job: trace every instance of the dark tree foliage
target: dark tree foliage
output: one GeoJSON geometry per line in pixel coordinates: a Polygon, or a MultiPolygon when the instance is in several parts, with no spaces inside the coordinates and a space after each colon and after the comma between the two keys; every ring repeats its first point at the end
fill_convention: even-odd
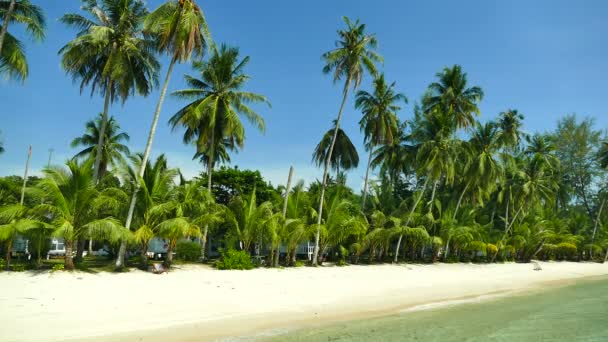
{"type": "MultiPolygon", "coordinates": [[[[258,204],[266,201],[270,201],[274,203],[280,201],[280,194],[274,189],[270,183],[264,180],[259,171],[245,170],[240,170],[236,166],[233,168],[223,167],[213,172],[213,178],[212,191],[216,199],[216,203],[226,205],[235,197],[240,195],[244,196],[249,194],[255,189],[258,204]]],[[[206,179],[208,174],[202,173],[200,177],[206,179]]]]}

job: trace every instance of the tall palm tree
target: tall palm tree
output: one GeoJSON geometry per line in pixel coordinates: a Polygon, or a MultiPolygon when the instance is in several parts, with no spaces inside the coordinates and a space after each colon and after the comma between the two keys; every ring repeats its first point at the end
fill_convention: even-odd
{"type": "MultiPolygon", "coordinates": [[[[334,151],[332,154],[332,160],[329,161],[330,167],[336,171],[336,175],[340,174],[340,170],[346,171],[358,167],[359,161],[359,156],[356,148],[346,133],[342,129],[338,129],[338,133],[336,137],[336,141],[334,145],[334,151]]],[[[334,127],[330,128],[323,136],[321,140],[314,150],[312,160],[318,166],[325,165],[329,154],[329,149],[331,145],[331,141],[335,128],[336,122],[334,119],[334,127]]]]}
{"type": "Polygon", "coordinates": [[[355,107],[362,110],[363,116],[359,123],[362,131],[365,137],[365,142],[369,150],[369,154],[364,185],[362,203],[362,207],[364,210],[367,196],[368,180],[374,151],[376,146],[392,144],[394,136],[397,132],[398,128],[398,121],[396,113],[402,108],[396,104],[402,101],[407,103],[407,99],[404,94],[398,93],[394,90],[395,82],[389,85],[386,83],[384,74],[380,74],[373,82],[374,91],[371,93],[362,90],[357,93],[355,107]]]}
{"type": "Polygon", "coordinates": [[[346,26],[346,30],[338,30],[339,39],[336,43],[336,48],[328,52],[324,53],[322,57],[325,62],[323,72],[326,74],[332,73],[334,83],[344,79],[343,96],[336,120],[336,125],[326,161],[324,169],[324,173],[322,181],[317,224],[318,228],[315,237],[315,245],[312,263],[316,266],[319,250],[319,240],[324,198],[327,182],[328,175],[334,147],[336,142],[343,111],[351,86],[355,89],[358,88],[366,71],[376,76],[377,71],[374,63],[382,61],[382,57],[374,51],[377,45],[377,41],[374,35],[367,34],[365,31],[365,24],[360,23],[357,19],[353,24],[348,17],[343,17],[346,26]]]}
{"type": "MultiPolygon", "coordinates": [[[[99,165],[98,175],[100,179],[106,174],[108,166],[114,166],[124,162],[124,156],[129,154],[129,148],[122,142],[128,142],[130,138],[128,134],[124,132],[120,132],[120,126],[112,115],[108,121],[104,139],[101,161],[99,165]]],[[[94,160],[97,154],[97,144],[99,140],[100,129],[102,124],[102,113],[95,120],[91,120],[86,123],[86,133],[81,136],[74,139],[71,143],[71,147],[83,146],[85,148],[77,153],[74,157],[78,159],[83,158],[90,158],[94,160]]]]}
{"type": "Polygon", "coordinates": [[[407,171],[409,167],[409,163],[414,157],[415,147],[409,144],[410,135],[409,137],[406,133],[406,122],[398,123],[398,129],[394,135],[392,143],[379,146],[374,154],[375,155],[372,161],[372,167],[380,167],[382,173],[389,176],[394,186],[399,178],[400,174],[407,171]]]}
{"type": "MultiPolygon", "coordinates": [[[[139,172],[139,177],[143,177],[154,139],[157,125],[166,94],[173,69],[176,63],[189,61],[193,55],[202,56],[204,51],[211,42],[210,34],[203,11],[194,0],[169,0],[160,6],[146,17],[144,24],[144,31],[146,35],[154,39],[155,47],[159,52],[169,55],[171,59],[156,108],[139,172]]],[[[125,226],[130,228],[136,202],[138,187],[136,187],[132,195],[125,226]]],[[[126,242],[122,242],[116,264],[117,268],[121,268],[126,250],[126,242]]]]}
{"type": "Polygon", "coordinates": [[[22,43],[14,36],[9,33],[8,30],[10,24],[24,24],[28,33],[36,40],[42,40],[45,36],[45,17],[40,7],[32,4],[29,0],[0,0],[0,20],[3,20],[0,26],[0,74],[6,74],[12,78],[24,80],[28,75],[29,70],[25,54],[22,43]]]}
{"type": "Polygon", "coordinates": [[[423,99],[423,103],[424,111],[428,113],[432,111],[436,110],[452,117],[453,128],[468,128],[473,126],[475,122],[474,114],[479,114],[479,109],[477,105],[483,98],[484,94],[481,88],[476,86],[467,89],[467,74],[463,72],[461,66],[455,65],[450,68],[446,67],[442,72],[436,74],[438,81],[429,85],[429,93],[423,99]]]}
{"type": "MultiPolygon", "coordinates": [[[[135,93],[146,96],[158,82],[157,72],[159,65],[154,55],[154,42],[142,35],[142,23],[148,13],[143,0],[83,0],[82,9],[89,17],[75,13],[66,14],[60,19],[63,23],[78,30],[77,37],[61,48],[59,52],[62,56],[62,65],[66,72],[72,75],[73,81],[80,81],[80,92],[90,85],[92,96],[97,90],[105,97],[102,115],[98,146],[103,146],[108,122],[107,117],[110,104],[119,98],[124,103],[129,96],[135,93]]],[[[94,180],[98,181],[103,148],[97,148],[94,169],[94,180]]]]}
{"type": "Polygon", "coordinates": [[[500,118],[498,124],[500,128],[501,134],[501,143],[505,146],[509,146],[512,150],[516,150],[521,143],[521,141],[524,136],[524,134],[521,129],[522,125],[523,125],[524,115],[513,109],[508,110],[500,113],[500,118]]]}
{"type": "Polygon", "coordinates": [[[244,127],[239,116],[244,117],[261,132],[265,131],[264,119],[247,104],[252,103],[265,103],[271,106],[265,96],[241,90],[250,78],[242,71],[249,61],[248,56],[239,61],[239,52],[237,48],[232,48],[222,45],[219,49],[214,48],[210,59],[205,62],[193,62],[193,68],[200,73],[200,79],[189,75],[185,77],[187,85],[191,88],[176,91],[172,94],[181,99],[192,101],[172,116],[169,122],[174,129],[180,126],[185,128],[183,139],[184,143],[196,142],[197,149],[195,155],[207,154],[208,188],[211,189],[212,173],[216,153],[221,145],[235,146],[242,147],[244,143],[244,127]]]}
{"type": "Polygon", "coordinates": [[[466,191],[473,185],[479,192],[477,198],[480,202],[483,198],[491,193],[495,189],[500,175],[501,169],[500,163],[496,158],[496,153],[502,145],[501,136],[497,124],[493,122],[488,122],[484,124],[476,123],[475,128],[469,141],[465,146],[467,150],[470,159],[467,163],[463,178],[466,178],[466,183],[460,195],[453,214],[453,219],[456,219],[457,214],[466,191]]]}

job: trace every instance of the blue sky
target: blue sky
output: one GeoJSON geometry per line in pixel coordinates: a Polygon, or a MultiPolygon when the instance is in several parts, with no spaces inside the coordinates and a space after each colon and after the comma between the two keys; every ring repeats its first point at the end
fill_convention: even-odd
{"type": "MultiPolygon", "coordinates": [[[[284,183],[290,164],[295,166],[296,177],[310,180],[320,177],[322,171],[313,167],[310,161],[314,147],[335,116],[339,105],[341,88],[322,72],[321,54],[333,48],[337,29],[342,26],[342,15],[361,19],[379,40],[379,52],[386,58],[382,70],[411,101],[399,114],[402,119],[411,117],[412,105],[443,67],[459,63],[468,74],[469,84],[482,86],[486,95],[480,106],[483,120],[494,118],[501,111],[514,107],[526,115],[525,128],[529,132],[551,130],[560,116],[570,113],[594,117],[599,127],[608,129],[608,110],[605,104],[608,69],[608,24],[608,1],[593,1],[363,1],[348,0],[318,1],[239,1],[212,0],[200,1],[215,41],[240,47],[241,54],[252,56],[246,72],[253,77],[247,89],[267,96],[272,103],[272,109],[257,107],[268,125],[265,136],[248,126],[245,149],[233,157],[233,163],[242,168],[260,169],[265,177],[275,184],[284,183]]],[[[31,75],[23,84],[0,79],[0,130],[7,152],[0,156],[0,175],[22,174],[28,145],[33,145],[32,170],[35,175],[46,165],[49,147],[54,149],[54,164],[67,160],[76,151],[69,147],[70,140],[83,133],[84,123],[102,110],[102,99],[86,92],[80,95],[78,88],[62,70],[57,50],[76,35],[57,20],[64,13],[78,11],[80,2],[76,0],[32,0],[45,9],[48,19],[47,40],[39,45],[26,40],[31,75]]],[[[191,159],[194,147],[182,145],[181,132],[172,132],[165,122],[183,103],[170,97],[164,106],[152,154],[167,153],[170,164],[180,167],[187,176],[197,175],[203,167],[191,159]]],[[[132,97],[125,105],[115,104],[110,111],[131,136],[130,146],[134,152],[143,150],[158,95],[157,90],[146,98],[132,97]]],[[[354,110],[352,98],[345,111],[344,128],[358,146],[362,161],[359,169],[349,174],[349,185],[361,187],[366,158],[357,124],[361,114],[354,110]]],[[[191,72],[188,65],[180,65],[175,69],[169,91],[184,88],[183,75],[191,72]]],[[[156,8],[162,0],[148,0],[149,9],[156,8]]],[[[369,77],[361,87],[369,89],[369,77]]],[[[25,37],[14,27],[12,33],[25,37]]],[[[165,68],[168,61],[163,56],[162,61],[165,68]]]]}

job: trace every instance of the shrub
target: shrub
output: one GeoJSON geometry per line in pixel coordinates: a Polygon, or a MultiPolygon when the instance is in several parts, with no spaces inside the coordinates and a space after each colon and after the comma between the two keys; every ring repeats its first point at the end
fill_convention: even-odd
{"type": "Polygon", "coordinates": [[[55,264],[52,268],[52,272],[61,271],[65,270],[64,269],[64,264],[55,264]]]}
{"type": "Polygon", "coordinates": [[[6,263],[5,265],[5,260],[1,258],[0,259],[0,273],[3,269],[4,270],[6,263]]]}
{"type": "Polygon", "coordinates": [[[201,248],[199,244],[195,242],[189,241],[179,241],[176,246],[176,258],[185,261],[198,261],[201,255],[201,248]]]}
{"type": "Polygon", "coordinates": [[[13,264],[12,266],[11,264],[12,271],[17,272],[21,272],[25,271],[26,266],[23,264],[13,264]]]}
{"type": "Polygon", "coordinates": [[[305,263],[302,261],[296,261],[294,266],[297,267],[301,267],[305,266],[305,263]]]}
{"type": "Polygon", "coordinates": [[[244,251],[237,251],[233,249],[225,250],[221,250],[221,258],[216,263],[216,268],[223,270],[249,270],[253,268],[253,263],[252,265],[251,259],[248,253],[244,251]]]}
{"type": "Polygon", "coordinates": [[[486,243],[486,251],[489,256],[492,256],[498,252],[498,249],[496,245],[488,243],[487,245],[486,243]]]}
{"type": "Polygon", "coordinates": [[[336,263],[337,266],[346,266],[349,264],[346,261],[341,259],[342,260],[338,260],[336,263]]]}
{"type": "Polygon", "coordinates": [[[570,243],[564,242],[562,242],[556,246],[557,252],[557,253],[560,257],[560,259],[565,259],[570,260],[574,258],[577,254],[577,249],[576,245],[570,243]]]}

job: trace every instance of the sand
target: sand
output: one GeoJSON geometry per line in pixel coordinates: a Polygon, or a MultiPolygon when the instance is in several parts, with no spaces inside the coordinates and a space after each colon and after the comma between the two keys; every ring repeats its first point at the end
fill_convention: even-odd
{"type": "Polygon", "coordinates": [[[250,271],[220,271],[204,266],[183,266],[167,274],[157,275],[140,271],[125,273],[84,273],[80,272],[0,273],[0,341],[46,341],[91,339],[101,341],[137,340],[142,341],[205,341],[231,336],[244,336],[272,330],[331,323],[340,320],[369,317],[432,307],[437,303],[458,302],[468,298],[485,297],[554,286],[559,282],[608,274],[608,264],[552,262],[540,263],[543,271],[533,271],[533,264],[478,264],[392,265],[275,269],[258,269],[250,271]]]}

